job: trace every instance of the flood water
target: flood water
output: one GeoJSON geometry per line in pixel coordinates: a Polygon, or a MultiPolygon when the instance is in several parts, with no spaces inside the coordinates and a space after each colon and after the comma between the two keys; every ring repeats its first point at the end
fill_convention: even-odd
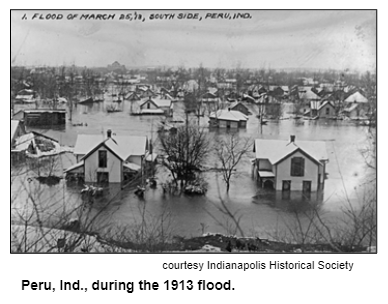
{"type": "MultiPolygon", "coordinates": [[[[326,141],[329,162],[326,168],[328,176],[323,190],[306,198],[300,193],[294,192],[287,198],[280,192],[259,188],[251,175],[251,160],[254,156],[253,151],[245,156],[238,166],[238,177],[232,180],[229,195],[226,195],[224,181],[213,172],[206,173],[205,176],[210,185],[206,196],[175,196],[163,193],[160,185],[155,189],[147,189],[143,200],[134,195],[134,186],[121,190],[113,184],[103,199],[97,200],[91,208],[91,213],[96,219],[93,229],[97,231],[107,231],[122,226],[138,227],[143,218],[147,220],[147,230],[162,223],[173,235],[194,236],[207,232],[235,233],[231,219],[222,212],[222,203],[239,218],[241,227],[246,235],[266,236],[288,228],[286,222],[293,218],[293,207],[303,211],[312,204],[318,207],[322,215],[333,222],[340,221],[343,209],[348,204],[357,209],[362,202],[366,191],[364,186],[370,178],[361,150],[367,146],[368,131],[366,127],[356,125],[350,122],[321,120],[311,121],[282,120],[277,122],[271,122],[260,128],[257,117],[251,115],[246,129],[238,130],[239,136],[254,139],[260,138],[271,139],[288,139],[291,134],[296,136],[296,140],[326,141]]],[[[58,140],[61,145],[74,146],[78,134],[97,134],[111,128],[116,135],[142,135],[157,141],[157,123],[162,119],[157,116],[130,116],[131,102],[125,100],[118,106],[122,111],[108,114],[105,109],[110,103],[105,101],[91,105],[78,105],[73,108],[72,121],[68,121],[64,130],[34,129],[58,140]],[[82,122],[83,126],[74,125],[82,122]]],[[[80,203],[80,186],[67,184],[63,180],[56,186],[43,185],[34,180],[25,187],[26,176],[20,176],[12,185],[12,192],[16,203],[22,203],[27,194],[23,193],[33,188],[35,193],[39,193],[39,199],[47,204],[57,201],[65,202],[67,209],[80,203]]],[[[58,172],[75,163],[75,158],[71,153],[61,154],[58,172]]],[[[174,109],[176,116],[183,118],[183,105],[177,102],[174,109]]],[[[163,168],[159,168],[158,175],[159,184],[166,179],[167,174],[163,168]]],[[[209,130],[209,136],[221,136],[227,131],[217,130],[209,130]]],[[[214,163],[215,157],[210,155],[208,165],[214,163]]],[[[207,118],[201,118],[200,124],[206,126],[207,118]]],[[[16,110],[27,106],[18,106],[16,110]]]]}

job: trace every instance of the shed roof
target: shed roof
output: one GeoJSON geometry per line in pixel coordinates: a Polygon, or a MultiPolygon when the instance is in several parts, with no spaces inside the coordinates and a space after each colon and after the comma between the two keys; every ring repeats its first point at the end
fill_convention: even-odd
{"type": "Polygon", "coordinates": [[[80,162],[75,164],[64,170],[64,173],[67,173],[79,168],[84,165],[84,161],[83,160],[80,162]]]}
{"type": "Polygon", "coordinates": [[[326,143],[322,141],[298,141],[292,142],[284,140],[276,140],[256,139],[255,142],[256,159],[268,159],[272,165],[276,164],[299,149],[315,160],[316,162],[320,163],[321,160],[328,160],[326,148],[326,143]]]}

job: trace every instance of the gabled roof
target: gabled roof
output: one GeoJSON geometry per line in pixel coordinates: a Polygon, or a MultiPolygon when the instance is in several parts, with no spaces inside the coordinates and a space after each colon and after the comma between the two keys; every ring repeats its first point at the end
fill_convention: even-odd
{"type": "Polygon", "coordinates": [[[326,105],[328,104],[329,105],[333,107],[334,108],[335,108],[334,104],[330,101],[327,100],[320,104],[319,108],[318,106],[318,111],[326,105]]]}
{"type": "Polygon", "coordinates": [[[249,108],[244,104],[242,102],[238,102],[236,101],[235,103],[231,104],[230,109],[232,110],[239,105],[243,106],[248,112],[249,110],[249,108]]]}
{"type": "Polygon", "coordinates": [[[321,164],[320,161],[323,160],[328,160],[326,148],[326,143],[321,141],[296,141],[292,143],[290,141],[280,140],[276,140],[256,139],[255,142],[256,159],[268,159],[272,165],[274,165],[280,162],[292,154],[298,151],[298,150],[310,157],[317,163],[321,164]]]}
{"type": "Polygon", "coordinates": [[[76,144],[74,150],[74,154],[84,155],[83,159],[92,152],[102,145],[106,146],[113,153],[117,155],[120,159],[125,160],[132,155],[145,155],[146,143],[147,139],[143,136],[112,136],[111,138],[107,138],[101,134],[99,135],[95,135],[81,134],[78,135],[76,144]]]}
{"type": "Polygon", "coordinates": [[[344,100],[346,101],[344,102],[352,102],[365,103],[369,101],[358,91],[352,94],[344,100]]]}
{"type": "Polygon", "coordinates": [[[171,107],[172,105],[172,101],[169,99],[154,98],[150,98],[146,100],[139,106],[141,107],[145,104],[150,101],[151,102],[155,105],[155,107],[159,108],[164,107],[171,107]]]}
{"type": "Polygon", "coordinates": [[[299,98],[302,99],[313,100],[317,100],[321,99],[321,97],[312,91],[311,90],[308,90],[304,93],[299,93],[299,98]]]}
{"type": "Polygon", "coordinates": [[[235,111],[226,109],[224,110],[219,110],[216,112],[211,113],[209,117],[211,118],[215,118],[223,120],[236,121],[247,121],[248,119],[248,117],[242,113],[238,111],[235,111]]]}

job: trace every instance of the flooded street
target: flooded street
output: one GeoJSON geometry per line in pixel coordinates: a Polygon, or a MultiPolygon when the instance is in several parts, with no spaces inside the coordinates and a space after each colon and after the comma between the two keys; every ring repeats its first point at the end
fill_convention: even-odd
{"type": "MultiPolygon", "coordinates": [[[[260,128],[258,119],[253,115],[249,118],[247,129],[238,130],[238,136],[253,139],[288,139],[291,134],[297,136],[295,140],[325,141],[329,158],[326,169],[328,176],[323,190],[317,193],[313,192],[309,198],[303,197],[302,193],[293,192],[287,198],[279,191],[260,189],[251,175],[251,159],[255,157],[253,152],[247,153],[239,164],[237,170],[239,175],[232,180],[229,194],[227,197],[223,180],[214,172],[209,172],[204,175],[209,182],[209,188],[206,196],[175,196],[164,194],[160,185],[168,175],[163,167],[158,169],[158,187],[154,189],[147,188],[144,199],[139,199],[134,193],[134,187],[129,187],[122,190],[112,184],[106,197],[92,205],[91,213],[97,216],[93,231],[115,229],[126,226],[135,227],[145,218],[149,227],[161,222],[175,235],[186,236],[194,236],[207,232],[235,233],[230,219],[221,210],[221,199],[230,211],[241,218],[240,225],[246,235],[266,236],[277,231],[287,229],[285,222],[293,217],[290,206],[302,211],[311,204],[317,206],[323,216],[335,222],[340,216],[348,198],[352,207],[356,208],[362,203],[365,190],[363,185],[368,181],[368,172],[361,151],[367,144],[367,128],[344,121],[319,120],[313,121],[282,120],[268,123],[260,128]]],[[[118,135],[147,136],[157,142],[157,126],[162,117],[154,116],[130,116],[131,102],[123,101],[119,106],[121,112],[107,113],[106,108],[110,103],[106,102],[96,103],[89,106],[79,105],[73,109],[72,121],[68,121],[64,130],[40,129],[31,129],[57,139],[61,145],[74,146],[78,134],[98,134],[110,128],[118,135]],[[83,126],[74,126],[82,122],[83,126]]],[[[63,180],[56,186],[42,185],[35,180],[27,186],[39,188],[46,203],[64,200],[68,209],[81,203],[80,186],[70,185],[63,180]]],[[[60,165],[56,168],[59,172],[75,163],[75,157],[70,153],[60,155],[60,165]]],[[[28,188],[18,185],[23,182],[21,178],[13,183],[12,190],[17,197],[16,201],[23,201],[21,188],[28,188]]],[[[183,104],[175,103],[174,116],[184,118],[183,104]]],[[[227,131],[209,130],[209,136],[221,136],[227,131]]],[[[210,155],[207,166],[214,166],[216,156],[210,155]]],[[[199,123],[207,127],[208,120],[205,116],[199,123]]]]}

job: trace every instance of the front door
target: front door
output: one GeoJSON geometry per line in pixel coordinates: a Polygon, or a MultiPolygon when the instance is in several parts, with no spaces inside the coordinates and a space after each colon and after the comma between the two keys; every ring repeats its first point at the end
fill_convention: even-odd
{"type": "Polygon", "coordinates": [[[291,181],[289,180],[283,180],[282,185],[282,191],[290,191],[291,189],[291,181]]]}
{"type": "Polygon", "coordinates": [[[104,184],[109,183],[109,173],[107,172],[97,172],[97,183],[100,184],[104,184]]]}
{"type": "Polygon", "coordinates": [[[303,181],[303,192],[307,192],[307,193],[311,192],[311,181],[303,181]]]}

